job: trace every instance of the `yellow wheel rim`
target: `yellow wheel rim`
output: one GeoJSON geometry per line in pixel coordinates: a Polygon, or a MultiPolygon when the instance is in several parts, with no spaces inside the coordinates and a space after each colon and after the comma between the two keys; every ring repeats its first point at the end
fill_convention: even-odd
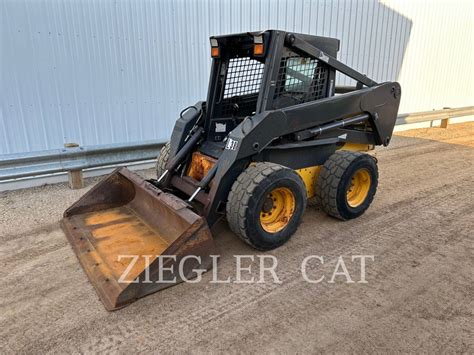
{"type": "Polygon", "coordinates": [[[280,231],[286,227],[294,213],[296,204],[294,196],[290,189],[284,187],[280,187],[271,191],[265,198],[260,215],[260,222],[263,229],[269,233],[275,233],[280,231]]]}
{"type": "Polygon", "coordinates": [[[351,178],[351,182],[348,188],[347,193],[347,201],[349,206],[353,208],[360,206],[366,199],[368,195],[370,189],[371,183],[371,179],[368,169],[363,168],[356,171],[351,178]]]}

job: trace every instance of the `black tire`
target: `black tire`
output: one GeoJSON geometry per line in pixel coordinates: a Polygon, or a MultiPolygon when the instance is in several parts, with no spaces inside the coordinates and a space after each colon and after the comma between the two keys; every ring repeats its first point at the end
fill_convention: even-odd
{"type": "MultiPolygon", "coordinates": [[[[316,195],[316,194],[312,197],[307,199],[307,206],[310,207],[317,209],[321,208],[321,204],[316,195]]],[[[315,186],[317,183],[316,181],[316,183],[315,186]]]]}
{"type": "Polygon", "coordinates": [[[375,158],[365,153],[346,151],[337,151],[329,157],[322,167],[316,186],[316,197],[324,211],[328,214],[342,220],[347,220],[355,218],[363,214],[371,204],[375,195],[378,183],[378,170],[375,158]],[[362,201],[357,204],[351,203],[347,192],[352,189],[352,179],[359,171],[371,177],[364,183],[369,186],[361,197],[362,201]]]}
{"type": "Polygon", "coordinates": [[[158,179],[163,173],[166,169],[166,166],[169,158],[170,148],[170,143],[168,142],[161,148],[159,156],[157,157],[156,170],[158,179]]]}
{"type": "Polygon", "coordinates": [[[259,163],[246,169],[233,184],[226,207],[227,218],[231,229],[244,241],[256,249],[261,250],[270,250],[280,246],[289,240],[296,230],[300,222],[306,206],[306,191],[304,183],[298,174],[293,170],[274,163],[259,163]],[[273,211],[275,199],[269,198],[270,192],[274,193],[277,189],[285,192],[291,201],[291,206],[286,208],[292,209],[289,218],[284,216],[276,220],[284,226],[274,232],[269,232],[262,226],[260,213],[266,213],[270,216],[273,211]],[[268,213],[264,211],[269,202],[271,206],[268,213]]]}

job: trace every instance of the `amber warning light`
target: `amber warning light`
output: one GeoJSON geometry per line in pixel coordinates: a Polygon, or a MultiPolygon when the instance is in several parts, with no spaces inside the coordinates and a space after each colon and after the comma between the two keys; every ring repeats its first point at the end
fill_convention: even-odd
{"type": "Polygon", "coordinates": [[[264,54],[264,47],[263,40],[263,36],[259,35],[261,36],[254,36],[254,55],[256,56],[260,56],[264,54]]]}
{"type": "Polygon", "coordinates": [[[210,40],[211,44],[211,57],[215,58],[219,57],[220,53],[217,40],[215,38],[211,38],[210,40]]]}

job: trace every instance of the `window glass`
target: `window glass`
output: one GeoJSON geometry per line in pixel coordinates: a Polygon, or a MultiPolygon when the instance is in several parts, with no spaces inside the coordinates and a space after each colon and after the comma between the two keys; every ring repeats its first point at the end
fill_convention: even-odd
{"type": "Polygon", "coordinates": [[[286,75],[285,80],[285,91],[290,92],[307,92],[309,89],[312,83],[317,62],[316,60],[303,57],[290,57],[286,59],[286,66],[285,71],[286,75]]]}

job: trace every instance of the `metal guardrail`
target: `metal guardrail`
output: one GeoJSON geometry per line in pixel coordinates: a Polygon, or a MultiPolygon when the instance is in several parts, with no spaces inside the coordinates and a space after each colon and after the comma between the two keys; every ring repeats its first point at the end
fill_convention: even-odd
{"type": "MultiPolygon", "coordinates": [[[[165,142],[147,141],[146,142],[93,146],[67,148],[29,153],[23,153],[4,155],[0,155],[0,182],[15,179],[64,172],[75,172],[90,168],[108,166],[117,164],[148,160],[156,158],[157,154],[165,142]]],[[[442,119],[442,127],[447,127],[449,118],[474,115],[474,106],[460,108],[431,111],[399,115],[395,125],[409,124],[432,121],[442,119]]],[[[82,175],[78,178],[82,179],[82,175]]]]}
{"type": "Polygon", "coordinates": [[[28,153],[23,153],[4,155],[0,155],[0,182],[6,180],[49,174],[68,171],[78,171],[89,168],[108,166],[122,163],[148,160],[156,158],[157,154],[164,143],[155,141],[146,141],[141,143],[131,144],[132,143],[107,145],[66,148],[28,153]]]}
{"type": "Polygon", "coordinates": [[[474,106],[466,106],[468,107],[454,108],[446,108],[441,110],[437,110],[421,112],[405,114],[399,114],[396,121],[396,125],[409,124],[426,122],[443,119],[447,120],[450,118],[474,115],[474,106]]]}

